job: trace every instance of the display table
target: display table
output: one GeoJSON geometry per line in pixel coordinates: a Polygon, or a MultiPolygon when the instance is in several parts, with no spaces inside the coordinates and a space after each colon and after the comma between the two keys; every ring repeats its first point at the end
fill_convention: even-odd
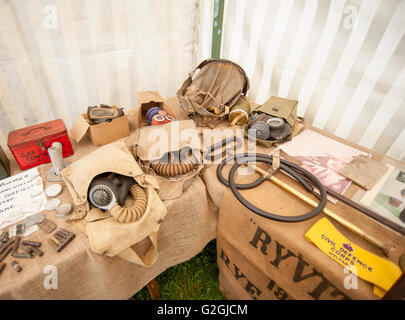
{"type": "MultiPolygon", "coordinates": [[[[109,258],[92,252],[86,235],[74,224],[55,218],[52,212],[45,212],[47,218],[57,223],[58,227],[76,233],[76,238],[59,254],[46,242],[50,235],[38,230],[27,239],[42,242],[43,256],[30,259],[17,259],[23,269],[19,274],[9,265],[13,258],[9,255],[4,262],[8,263],[0,278],[0,299],[127,299],[138,291],[158,275],[170,267],[188,260],[200,252],[209,241],[216,238],[218,214],[224,192],[228,192],[226,198],[227,203],[236,203],[238,212],[243,212],[243,208],[224,185],[220,183],[216,176],[216,164],[206,165],[201,177],[197,177],[179,199],[164,201],[168,211],[159,231],[158,244],[159,257],[156,263],[148,268],[135,265],[118,258],[109,258]],[[47,289],[43,283],[48,281],[51,269],[57,270],[57,289],[47,289]]],[[[329,258],[319,259],[319,250],[305,240],[303,234],[317,218],[311,222],[296,225],[292,224],[272,223],[271,233],[277,235],[272,243],[273,247],[278,239],[297,255],[305,251],[305,259],[312,265],[321,263],[321,268],[329,279],[342,279],[342,268],[329,258]],[[298,240],[293,242],[295,235],[298,240]]],[[[231,227],[244,229],[232,230],[240,234],[236,239],[232,236],[218,243],[229,256],[239,254],[238,242],[246,242],[254,230],[254,226],[248,225],[242,226],[227,215],[223,217],[222,229],[227,224],[231,227]]],[[[221,286],[228,298],[252,298],[245,290],[246,283],[235,281],[228,285],[229,277],[224,277],[222,270],[221,286]]],[[[374,221],[360,213],[339,209],[339,214],[360,223],[362,227],[376,235],[380,235],[380,230],[374,221]]],[[[405,237],[388,231],[384,228],[381,234],[382,240],[390,240],[399,248],[390,260],[397,263],[398,257],[405,245],[405,237]]],[[[89,141],[81,141],[79,145],[72,141],[75,154],[65,160],[68,164],[96,149],[89,141]]],[[[281,269],[277,274],[277,285],[289,284],[291,275],[281,269]]],[[[180,109],[176,97],[166,100],[176,111],[178,119],[184,119],[185,115],[180,109]]],[[[288,197],[271,197],[272,208],[280,207],[287,198],[290,202],[299,200],[288,197]]],[[[49,183],[44,177],[51,164],[47,164],[38,167],[46,187],[49,183]]],[[[57,197],[63,202],[71,202],[70,195],[65,185],[62,194],[57,197]]],[[[355,298],[374,298],[368,286],[366,291],[359,291],[355,298]]],[[[361,245],[373,252],[378,253],[377,249],[373,248],[355,235],[355,239],[361,245]]],[[[345,194],[349,197],[353,197],[359,189],[353,184],[345,194]]],[[[227,267],[219,249],[219,262],[223,271],[227,267]]],[[[13,159],[12,164],[12,175],[21,172],[13,159]]],[[[268,153],[273,149],[257,146],[257,152],[268,153]]],[[[270,258],[262,256],[264,268],[268,268],[268,259],[273,258],[273,251],[270,258]]],[[[268,222],[264,218],[256,217],[257,226],[268,222]]],[[[134,130],[131,130],[131,136],[126,138],[129,143],[134,140],[134,130]]],[[[274,298],[271,292],[260,297],[269,299],[274,298]]],[[[229,125],[225,122],[220,125],[218,129],[227,129],[229,125]]],[[[354,236],[340,227],[338,229],[350,237],[354,236]]],[[[254,254],[248,253],[248,259],[254,259],[254,254]]],[[[380,159],[381,155],[374,154],[375,158],[380,159]]],[[[262,282],[261,287],[269,284],[262,282]]],[[[267,188],[264,184],[259,188],[267,188]]],[[[310,290],[304,285],[304,290],[310,290]]],[[[225,239],[222,231],[221,238],[225,239]]],[[[265,201],[260,205],[266,205],[265,201]]]]}

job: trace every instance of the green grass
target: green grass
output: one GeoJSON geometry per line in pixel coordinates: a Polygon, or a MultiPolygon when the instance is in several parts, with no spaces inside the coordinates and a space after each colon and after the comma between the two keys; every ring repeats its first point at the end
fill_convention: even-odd
{"type": "MultiPolygon", "coordinates": [[[[159,286],[160,294],[160,300],[223,300],[227,299],[223,296],[218,287],[218,275],[219,271],[217,265],[216,240],[212,240],[197,256],[183,263],[168,269],[156,278],[159,286]]],[[[129,299],[133,300],[151,300],[147,287],[145,287],[129,299]]]]}

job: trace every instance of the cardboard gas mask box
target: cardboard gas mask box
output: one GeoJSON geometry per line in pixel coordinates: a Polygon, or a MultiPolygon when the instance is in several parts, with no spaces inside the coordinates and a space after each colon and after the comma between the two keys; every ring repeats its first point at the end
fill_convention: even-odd
{"type": "Polygon", "coordinates": [[[86,137],[89,137],[93,144],[98,146],[106,144],[119,139],[123,137],[129,136],[130,132],[128,115],[125,112],[124,115],[111,120],[110,122],[104,122],[96,124],[90,120],[87,113],[82,113],[77,119],[73,125],[70,131],[72,138],[78,143],[86,137]]]}
{"type": "Polygon", "coordinates": [[[147,114],[149,110],[155,107],[158,107],[164,111],[170,116],[176,119],[176,114],[172,107],[166,103],[159,93],[158,91],[143,91],[139,93],[138,98],[139,102],[139,106],[136,113],[136,127],[139,128],[149,125],[147,121],[147,114]]]}

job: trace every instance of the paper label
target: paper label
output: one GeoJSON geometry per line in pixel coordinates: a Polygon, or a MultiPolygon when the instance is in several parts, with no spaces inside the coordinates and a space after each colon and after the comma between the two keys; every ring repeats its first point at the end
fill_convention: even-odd
{"type": "Polygon", "coordinates": [[[43,191],[43,183],[37,168],[32,168],[21,173],[2,180],[0,182],[0,228],[3,228],[22,220],[28,216],[38,212],[44,209],[44,204],[46,201],[46,197],[43,191]]]}
{"type": "Polygon", "coordinates": [[[374,293],[379,296],[382,297],[385,292],[389,290],[396,281],[401,275],[401,271],[399,267],[389,260],[379,257],[356,245],[340,233],[327,218],[322,218],[311,227],[305,235],[306,240],[310,241],[331,258],[352,272],[355,270],[358,277],[379,287],[374,293]],[[356,268],[351,268],[352,265],[356,268]]]}

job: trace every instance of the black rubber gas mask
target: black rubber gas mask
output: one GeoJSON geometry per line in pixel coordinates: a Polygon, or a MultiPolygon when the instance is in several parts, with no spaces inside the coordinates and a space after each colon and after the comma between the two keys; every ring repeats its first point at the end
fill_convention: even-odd
{"type": "Polygon", "coordinates": [[[131,177],[126,176],[110,172],[107,172],[96,176],[92,181],[89,188],[88,195],[89,202],[94,206],[100,209],[105,210],[109,210],[116,202],[122,207],[131,187],[135,184],[135,180],[131,177]]]}

